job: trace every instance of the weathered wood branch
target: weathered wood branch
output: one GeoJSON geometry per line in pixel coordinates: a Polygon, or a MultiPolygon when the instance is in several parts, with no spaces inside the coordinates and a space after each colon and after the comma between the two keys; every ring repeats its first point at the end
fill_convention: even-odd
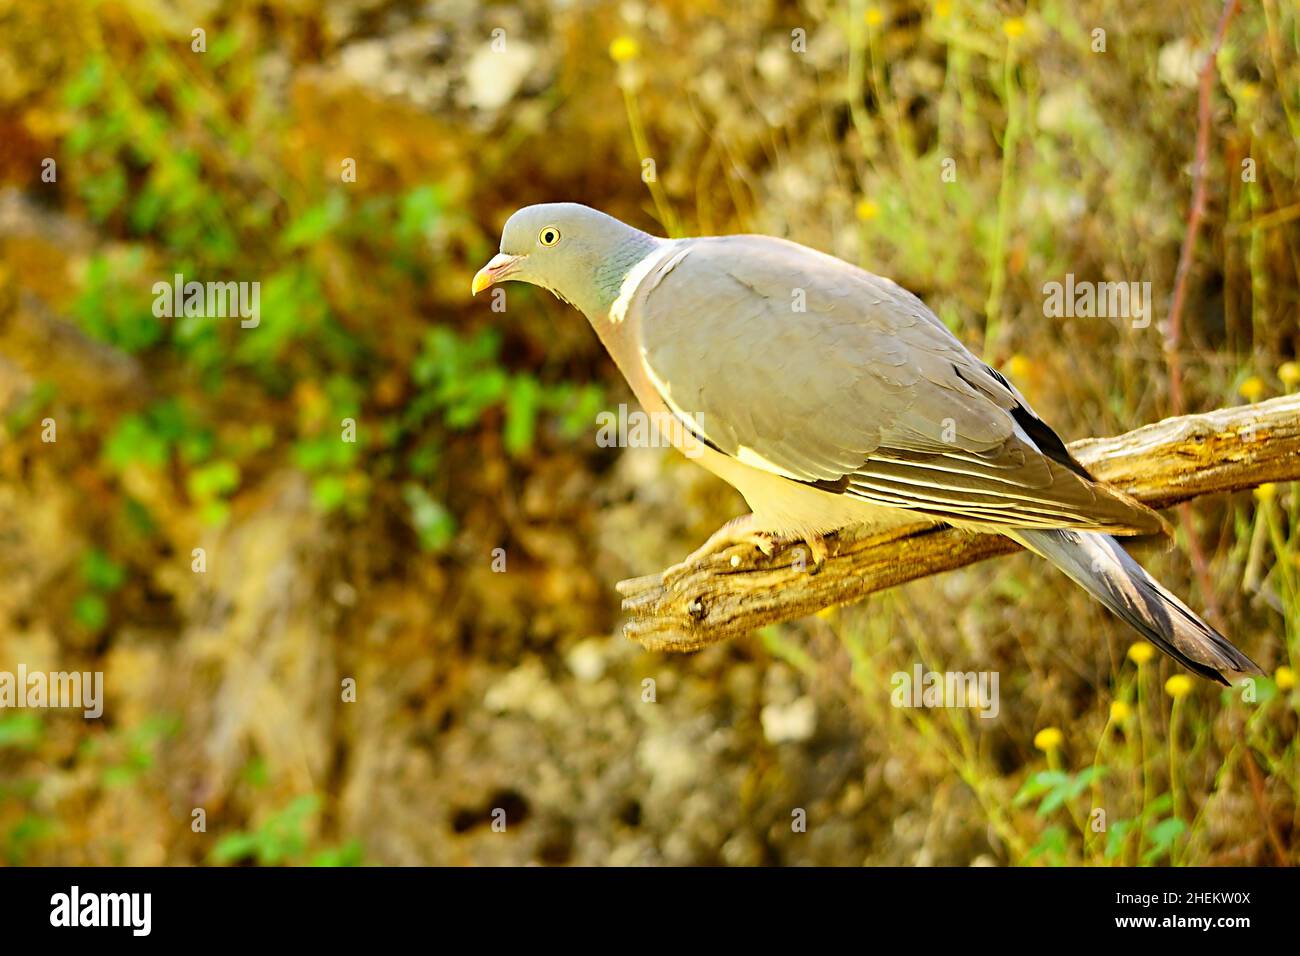
{"type": "MultiPolygon", "coordinates": [[[[703,560],[665,587],[659,574],[623,581],[618,586],[628,618],[623,632],[649,649],[689,651],[740,635],[760,626],[813,613],[826,607],[855,602],[877,591],[1019,549],[1007,538],[921,524],[844,542],[820,568],[814,567],[800,544],[785,546],[766,558],[750,547],[738,547],[703,560]]],[[[1229,492],[1272,482],[1300,479],[1300,395],[1291,395],[1256,404],[1173,418],[1113,438],[1087,439],[1071,444],[1071,452],[1099,479],[1111,483],[1153,507],[1162,508],[1206,494],[1229,492]]]]}

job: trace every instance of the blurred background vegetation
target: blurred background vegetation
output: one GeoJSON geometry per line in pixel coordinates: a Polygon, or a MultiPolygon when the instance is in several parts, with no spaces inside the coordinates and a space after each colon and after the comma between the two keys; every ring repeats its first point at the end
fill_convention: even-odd
{"type": "MultiPolygon", "coordinates": [[[[532,201],[581,200],[662,235],[754,231],[791,237],[897,279],[1013,380],[1067,439],[1121,432],[1171,412],[1161,335],[1190,204],[1198,70],[1222,7],[1216,2],[913,0],[867,2],[628,2],[0,0],[0,669],[105,671],[104,719],[60,711],[0,711],[0,863],[496,864],[501,863],[1275,864],[1298,861],[1296,654],[1300,653],[1300,498],[1294,485],[1197,503],[1172,550],[1142,553],[1156,575],[1203,609],[1269,672],[1253,701],[1177,673],[1052,569],[1023,555],[930,580],[692,656],[649,655],[619,636],[615,579],[668,566],[744,505],[731,490],[671,451],[597,447],[596,413],[632,399],[583,319],[546,295],[511,285],[505,314],[467,293],[510,211],[532,201]],[[1153,282],[1157,325],[1044,317],[1042,286],[1069,273],[1086,280],[1153,282]],[[1001,673],[1001,714],[892,708],[889,675],[915,666],[1001,673]],[[261,321],[154,316],[151,286],[173,276],[261,282],[261,321]],[[1193,575],[1188,533],[1204,548],[1204,574],[1193,575]]],[[[1300,18],[1289,0],[1246,0],[1217,60],[1205,226],[1193,260],[1183,351],[1189,412],[1300,388],[1300,18]]]]}

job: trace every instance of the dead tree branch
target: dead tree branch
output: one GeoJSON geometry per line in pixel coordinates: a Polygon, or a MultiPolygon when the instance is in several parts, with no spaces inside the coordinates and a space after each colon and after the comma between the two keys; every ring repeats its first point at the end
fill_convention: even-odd
{"type": "MultiPolygon", "coordinates": [[[[665,588],[659,574],[621,582],[618,586],[628,618],[624,633],[649,649],[689,651],[728,639],[764,625],[808,615],[827,607],[855,602],[874,592],[1016,550],[1018,546],[1002,536],[967,533],[950,528],[916,525],[841,543],[839,549],[819,568],[800,570],[806,549],[791,544],[767,559],[751,548],[736,548],[702,561],[665,588]]],[[[1113,438],[1079,440],[1070,446],[1072,453],[1099,479],[1111,483],[1153,507],[1167,507],[1203,495],[1236,491],[1265,483],[1300,479],[1300,395],[1290,395],[1257,404],[1168,419],[1113,438]]]]}

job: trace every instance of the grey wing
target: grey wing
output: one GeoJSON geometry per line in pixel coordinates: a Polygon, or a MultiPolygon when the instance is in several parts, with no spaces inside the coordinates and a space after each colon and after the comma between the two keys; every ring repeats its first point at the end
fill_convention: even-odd
{"type": "Polygon", "coordinates": [[[702,441],[744,463],[824,490],[959,523],[998,527],[1065,527],[1145,532],[1159,528],[1159,517],[1130,499],[1093,482],[1055,434],[1033,414],[1017,391],[999,374],[970,354],[917,297],[891,282],[799,245],[765,237],[740,236],[693,240],[649,286],[637,309],[639,347],[646,371],[669,406],[702,441]]]}

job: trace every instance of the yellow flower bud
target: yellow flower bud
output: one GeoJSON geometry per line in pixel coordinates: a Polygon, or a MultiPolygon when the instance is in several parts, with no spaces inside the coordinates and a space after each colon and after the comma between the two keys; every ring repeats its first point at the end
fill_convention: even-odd
{"type": "Polygon", "coordinates": [[[1239,388],[1239,393],[1249,402],[1257,402],[1262,397],[1266,390],[1265,383],[1257,376],[1251,376],[1243,382],[1239,388]]]}
{"type": "Polygon", "coordinates": [[[1004,33],[1008,38],[1013,39],[1023,36],[1026,31],[1026,24],[1023,18],[1016,17],[1004,21],[1002,28],[1004,33]]]}
{"type": "Polygon", "coordinates": [[[879,214],[879,207],[874,201],[864,198],[858,202],[855,211],[858,219],[864,222],[875,219],[879,214]]]}
{"type": "Polygon", "coordinates": [[[1127,721],[1132,713],[1132,708],[1126,701],[1118,700],[1112,703],[1110,707],[1110,719],[1115,722],[1120,723],[1127,721]]]}
{"type": "Polygon", "coordinates": [[[1283,363],[1278,369],[1278,375],[1283,384],[1289,388],[1293,388],[1300,383],[1300,362],[1292,361],[1288,361],[1283,363]]]}
{"type": "Polygon", "coordinates": [[[1028,377],[1032,367],[1032,361],[1020,353],[1015,353],[1009,359],[1006,366],[1008,374],[1014,379],[1022,379],[1028,377]]]}
{"type": "Polygon", "coordinates": [[[1155,656],[1155,648],[1150,643],[1144,642],[1138,642],[1131,645],[1128,650],[1127,655],[1129,659],[1140,666],[1149,662],[1155,656]]]}
{"type": "Polygon", "coordinates": [[[1058,728],[1049,727],[1041,730],[1035,735],[1033,743],[1035,748],[1046,753],[1057,749],[1063,744],[1063,734],[1058,728]]]}
{"type": "Polygon", "coordinates": [[[865,20],[868,25],[874,27],[881,25],[884,21],[884,14],[878,7],[869,7],[865,12],[865,20]]]}
{"type": "Polygon", "coordinates": [[[616,63],[626,63],[636,58],[639,54],[640,50],[638,42],[632,37],[624,35],[616,38],[610,43],[609,54],[616,63]]]}
{"type": "Polygon", "coordinates": [[[1294,670],[1288,666],[1282,665],[1277,668],[1274,677],[1275,682],[1279,690],[1283,692],[1287,692],[1295,688],[1296,684],[1296,675],[1294,670]]]}
{"type": "Polygon", "coordinates": [[[1193,681],[1187,675],[1181,674],[1170,677],[1165,684],[1165,690],[1172,698],[1177,699],[1184,697],[1192,691],[1193,687],[1193,681]]]}
{"type": "Polygon", "coordinates": [[[1276,484],[1269,482],[1259,485],[1253,492],[1255,498],[1262,503],[1272,502],[1276,496],[1276,484]]]}

